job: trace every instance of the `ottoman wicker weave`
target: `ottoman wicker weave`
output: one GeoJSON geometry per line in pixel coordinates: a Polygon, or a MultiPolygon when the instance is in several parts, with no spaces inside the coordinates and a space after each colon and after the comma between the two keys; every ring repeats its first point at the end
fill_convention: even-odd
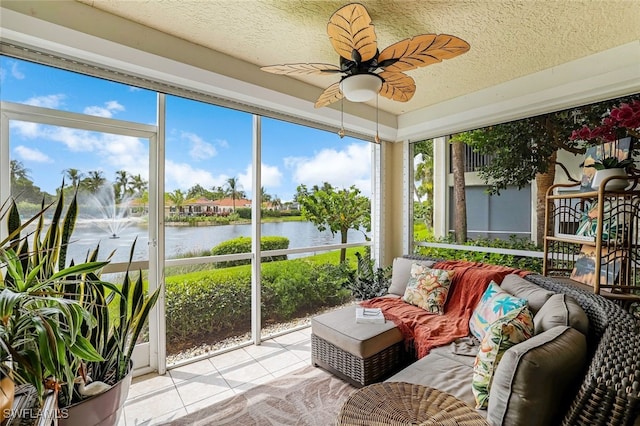
{"type": "Polygon", "coordinates": [[[449,425],[472,426],[488,426],[487,421],[469,405],[449,394],[436,389],[416,384],[401,382],[384,382],[370,385],[358,390],[351,395],[344,404],[338,416],[337,425],[348,426],[393,425],[449,425]]]}
{"type": "Polygon", "coordinates": [[[387,321],[383,324],[361,324],[355,322],[355,306],[349,306],[312,318],[312,332],[311,336],[312,350],[312,364],[321,367],[346,380],[356,386],[361,387],[383,380],[401,368],[407,365],[409,359],[404,348],[404,342],[401,332],[391,321],[387,321]]]}

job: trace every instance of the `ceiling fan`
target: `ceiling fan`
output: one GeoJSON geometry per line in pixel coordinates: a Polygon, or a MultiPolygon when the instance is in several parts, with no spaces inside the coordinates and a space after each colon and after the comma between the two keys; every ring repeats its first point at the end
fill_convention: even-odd
{"type": "Polygon", "coordinates": [[[468,51],[470,46],[466,41],[454,36],[443,34],[423,34],[397,42],[379,52],[377,45],[376,36],[370,15],[362,4],[353,3],[342,7],[331,16],[327,26],[327,32],[331,43],[340,57],[340,66],[321,63],[301,63],[267,66],[260,68],[264,71],[280,75],[340,74],[341,80],[327,87],[315,103],[316,108],[324,107],[345,97],[349,100],[356,102],[368,101],[378,94],[395,101],[406,102],[412,98],[416,90],[415,80],[403,72],[440,62],[444,59],[450,59],[468,51]]]}

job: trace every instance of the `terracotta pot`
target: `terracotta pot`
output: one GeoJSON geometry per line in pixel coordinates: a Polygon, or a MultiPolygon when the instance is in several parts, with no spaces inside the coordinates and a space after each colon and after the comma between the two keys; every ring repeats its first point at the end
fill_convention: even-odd
{"type": "Polygon", "coordinates": [[[58,422],[58,426],[115,426],[118,424],[128,393],[132,377],[132,369],[131,367],[129,373],[120,381],[107,391],[67,407],[61,408],[59,413],[58,422]]]}
{"type": "MultiPolygon", "coordinates": [[[[596,170],[593,180],[591,185],[593,189],[597,189],[604,179],[614,176],[629,177],[624,168],[614,168],[612,169],[608,169],[596,170]]],[[[627,179],[610,179],[606,184],[606,190],[614,190],[623,189],[630,184],[627,179]]]]}

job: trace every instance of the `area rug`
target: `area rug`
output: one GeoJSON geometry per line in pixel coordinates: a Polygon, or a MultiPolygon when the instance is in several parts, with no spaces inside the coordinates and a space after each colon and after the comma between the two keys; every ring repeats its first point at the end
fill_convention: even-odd
{"type": "Polygon", "coordinates": [[[164,424],[173,426],[237,425],[301,425],[316,426],[333,425],[344,402],[356,388],[319,368],[308,366],[228,399],[164,424]]]}

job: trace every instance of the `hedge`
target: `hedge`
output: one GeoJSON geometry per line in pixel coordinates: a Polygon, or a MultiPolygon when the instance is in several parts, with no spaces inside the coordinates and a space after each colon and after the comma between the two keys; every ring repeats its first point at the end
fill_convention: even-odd
{"type": "MultiPolygon", "coordinates": [[[[251,252],[251,237],[239,237],[222,242],[211,249],[211,255],[217,255],[247,253],[251,252]]],[[[261,250],[264,251],[282,249],[287,249],[289,246],[289,238],[278,236],[266,236],[261,238],[261,250]]],[[[217,265],[218,268],[224,268],[234,266],[250,264],[250,259],[220,262],[217,265]]],[[[280,255],[278,256],[267,256],[262,258],[262,262],[268,262],[288,259],[286,255],[280,255]]]]}
{"type": "MultiPolygon", "coordinates": [[[[196,344],[213,335],[227,336],[248,331],[251,317],[251,268],[245,265],[231,268],[197,272],[166,278],[166,306],[167,338],[169,343],[188,341],[196,344]]],[[[349,300],[352,295],[345,285],[349,274],[349,267],[345,265],[325,264],[316,264],[303,259],[297,259],[262,265],[262,318],[263,324],[286,321],[309,312],[313,312],[322,308],[342,304],[349,300]]]]}
{"type": "MultiPolygon", "coordinates": [[[[542,273],[542,258],[525,257],[506,254],[492,253],[441,248],[423,247],[416,247],[415,253],[430,257],[448,259],[455,259],[473,261],[513,267],[538,273],[542,273]]],[[[541,251],[540,247],[537,246],[528,239],[511,236],[507,240],[503,239],[492,239],[480,238],[468,241],[462,245],[500,248],[533,251],[541,251]]],[[[433,242],[455,244],[453,238],[442,238],[440,239],[427,239],[433,242]]]]}

